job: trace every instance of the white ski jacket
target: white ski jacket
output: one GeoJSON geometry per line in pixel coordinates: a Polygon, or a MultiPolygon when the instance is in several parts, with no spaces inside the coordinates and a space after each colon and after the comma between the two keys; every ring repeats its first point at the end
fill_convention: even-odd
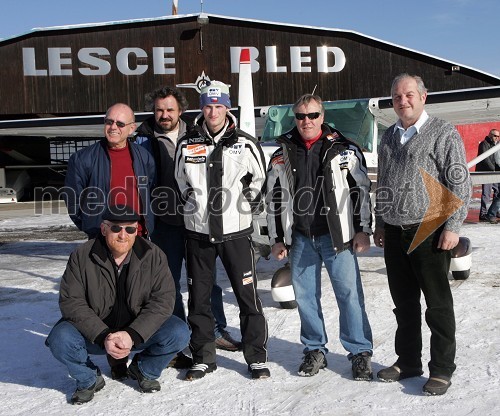
{"type": "Polygon", "coordinates": [[[211,137],[201,115],[195,120],[195,128],[179,140],[175,155],[175,176],[181,197],[184,203],[184,222],[188,235],[206,239],[213,243],[251,235],[253,231],[252,220],[252,213],[260,206],[266,175],[264,155],[256,139],[235,127],[237,119],[229,112],[225,126],[216,137],[211,137]]]}

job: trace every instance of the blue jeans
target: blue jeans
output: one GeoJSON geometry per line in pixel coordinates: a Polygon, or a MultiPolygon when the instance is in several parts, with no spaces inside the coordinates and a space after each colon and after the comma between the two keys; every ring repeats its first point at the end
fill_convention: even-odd
{"type": "Polygon", "coordinates": [[[489,184],[482,184],[482,191],[480,207],[480,217],[484,217],[487,216],[488,208],[489,203],[490,205],[491,199],[492,192],[495,198],[499,194],[499,184],[497,183],[489,184]]]}
{"type": "MultiPolygon", "coordinates": [[[[182,263],[185,257],[185,230],[184,226],[171,225],[159,220],[156,223],[154,231],[151,237],[152,242],[162,249],[167,257],[170,270],[172,274],[176,290],[176,300],[173,314],[183,320],[187,321],[182,298],[180,278],[181,280],[182,263]]],[[[217,275],[214,272],[214,283],[211,294],[212,311],[215,322],[215,328],[214,330],[216,338],[221,336],[221,330],[225,329],[227,325],[227,321],[224,312],[222,294],[222,288],[216,284],[217,275]]]]}
{"type": "Polygon", "coordinates": [[[489,209],[487,213],[487,218],[492,219],[496,218],[497,214],[500,213],[500,193],[498,193],[494,198],[489,209]]]}
{"type": "MultiPolygon", "coordinates": [[[[66,366],[70,375],[76,382],[78,389],[87,389],[96,382],[97,368],[90,359],[89,354],[103,355],[107,352],[98,345],[90,342],[69,322],[61,320],[52,329],[46,341],[47,345],[55,358],[66,366]]],[[[138,365],[141,372],[148,379],[158,379],[162,372],[177,353],[188,346],[190,338],[190,330],[186,323],[175,316],[171,316],[146,342],[133,347],[132,351],[142,350],[138,358],[138,365]]]]}
{"type": "Polygon", "coordinates": [[[321,298],[321,269],[324,264],[330,278],[339,310],[340,341],[345,350],[349,352],[348,358],[363,352],[372,353],[373,346],[371,329],[365,309],[363,289],[356,255],[349,249],[337,253],[334,249],[330,235],[326,234],[319,237],[309,238],[295,231],[292,237],[293,242],[290,253],[291,276],[301,322],[301,341],[304,346],[304,354],[313,350],[320,350],[325,354],[329,351],[326,347],[328,340],[322,311],[321,298]]]}

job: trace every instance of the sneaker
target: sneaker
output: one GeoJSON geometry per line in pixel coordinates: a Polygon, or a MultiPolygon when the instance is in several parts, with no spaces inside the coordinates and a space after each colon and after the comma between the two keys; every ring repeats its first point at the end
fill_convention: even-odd
{"type": "Polygon", "coordinates": [[[451,385],[450,377],[442,376],[431,376],[428,380],[423,387],[423,392],[428,395],[442,395],[446,393],[448,389],[451,385]]]}
{"type": "Polygon", "coordinates": [[[420,367],[411,368],[413,367],[405,367],[400,365],[396,362],[391,366],[381,370],[377,374],[377,378],[385,382],[390,382],[399,381],[408,378],[421,376],[424,373],[420,367]]]}
{"type": "Polygon", "coordinates": [[[327,361],[323,353],[320,350],[308,351],[304,356],[303,361],[299,368],[298,374],[302,376],[311,376],[316,375],[319,371],[327,366],[327,361]]]}
{"type": "Polygon", "coordinates": [[[242,349],[242,343],[237,341],[232,338],[228,331],[222,330],[220,331],[222,336],[217,337],[215,340],[215,344],[216,348],[223,350],[230,351],[241,351],[242,349]]]}
{"type": "Polygon", "coordinates": [[[354,380],[364,381],[368,381],[373,379],[373,375],[371,365],[371,356],[368,352],[364,352],[359,354],[354,355],[351,360],[352,366],[352,372],[354,380]]]}
{"type": "Polygon", "coordinates": [[[90,402],[94,397],[94,393],[100,391],[105,385],[105,381],[98,370],[96,381],[93,385],[86,389],[77,389],[73,394],[71,398],[71,403],[74,405],[80,405],[84,403],[90,402]]]}
{"type": "Polygon", "coordinates": [[[182,352],[180,352],[169,362],[168,367],[179,369],[186,369],[192,367],[193,363],[193,362],[192,358],[186,355],[182,352]]]}
{"type": "Polygon", "coordinates": [[[140,391],[144,393],[151,393],[156,392],[161,390],[160,384],[157,380],[151,379],[146,378],[141,372],[138,366],[138,359],[136,354],[133,360],[128,369],[129,376],[133,379],[138,381],[140,391]]]}
{"type": "Polygon", "coordinates": [[[487,216],[487,221],[491,224],[498,224],[500,222],[498,218],[495,216],[489,216],[488,218],[487,216]]]}
{"type": "Polygon", "coordinates": [[[190,368],[186,374],[185,379],[186,381],[190,381],[203,378],[204,377],[206,373],[210,373],[216,370],[218,366],[214,363],[207,364],[203,363],[196,363],[190,368]]]}
{"type": "Polygon", "coordinates": [[[482,216],[484,215],[480,215],[479,218],[479,222],[489,222],[489,220],[487,216],[486,215],[482,216]]]}
{"type": "Polygon", "coordinates": [[[252,363],[248,365],[248,369],[251,374],[253,380],[254,379],[262,379],[269,378],[270,376],[270,371],[266,363],[252,363]]]}

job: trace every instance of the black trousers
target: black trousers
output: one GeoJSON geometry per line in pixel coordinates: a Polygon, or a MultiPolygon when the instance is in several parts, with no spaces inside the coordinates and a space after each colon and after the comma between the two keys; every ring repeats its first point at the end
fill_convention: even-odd
{"type": "Polygon", "coordinates": [[[188,237],[186,239],[186,265],[189,295],[188,306],[188,322],[192,331],[190,346],[194,363],[215,363],[216,359],[214,330],[214,321],[210,301],[217,255],[220,258],[230,281],[240,309],[240,327],[242,336],[243,352],[247,364],[267,361],[267,352],[266,347],[268,335],[266,319],[263,314],[263,308],[257,292],[257,278],[255,270],[253,251],[250,238],[246,237],[215,244],[206,241],[188,237]]]}
{"type": "Polygon", "coordinates": [[[422,367],[422,356],[421,307],[420,300],[422,292],[426,303],[425,320],[431,332],[429,370],[431,375],[451,376],[456,367],[454,362],[456,350],[455,329],[455,320],[452,295],[448,279],[449,266],[451,258],[451,252],[437,249],[437,245],[442,228],[438,229],[408,255],[408,250],[417,230],[417,226],[408,230],[403,230],[399,227],[386,224],[385,229],[385,243],[384,254],[387,271],[390,292],[395,306],[394,312],[397,320],[397,329],[395,339],[395,348],[399,364],[414,367],[422,367]]]}

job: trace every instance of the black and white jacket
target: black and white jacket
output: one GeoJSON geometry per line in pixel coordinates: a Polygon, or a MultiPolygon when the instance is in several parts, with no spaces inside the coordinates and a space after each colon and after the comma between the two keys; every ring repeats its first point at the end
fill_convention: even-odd
{"type": "Polygon", "coordinates": [[[337,251],[342,251],[358,231],[371,234],[372,219],[371,212],[370,191],[371,183],[368,177],[366,163],[362,152],[358,146],[344,137],[339,131],[323,124],[321,137],[309,152],[316,152],[318,171],[309,172],[309,163],[298,157],[298,153],[304,154],[308,150],[298,148],[303,145],[297,127],[277,139],[281,146],[273,155],[269,164],[267,182],[267,220],[271,246],[280,241],[288,246],[292,246],[292,231],[300,224],[302,228],[309,222],[295,212],[298,205],[294,199],[302,190],[297,188],[297,184],[304,183],[303,175],[309,175],[312,187],[318,188],[317,199],[311,203],[322,205],[313,207],[311,211],[301,214],[312,216],[324,215],[326,220],[316,218],[316,223],[324,223],[337,251]]]}
{"type": "Polygon", "coordinates": [[[184,203],[184,221],[187,234],[195,238],[202,238],[214,243],[250,235],[253,231],[252,220],[252,213],[260,204],[266,176],[264,155],[256,139],[235,127],[237,119],[229,112],[225,126],[214,138],[210,135],[201,115],[196,118],[194,129],[183,137],[177,145],[175,156],[175,178],[184,203]]]}

